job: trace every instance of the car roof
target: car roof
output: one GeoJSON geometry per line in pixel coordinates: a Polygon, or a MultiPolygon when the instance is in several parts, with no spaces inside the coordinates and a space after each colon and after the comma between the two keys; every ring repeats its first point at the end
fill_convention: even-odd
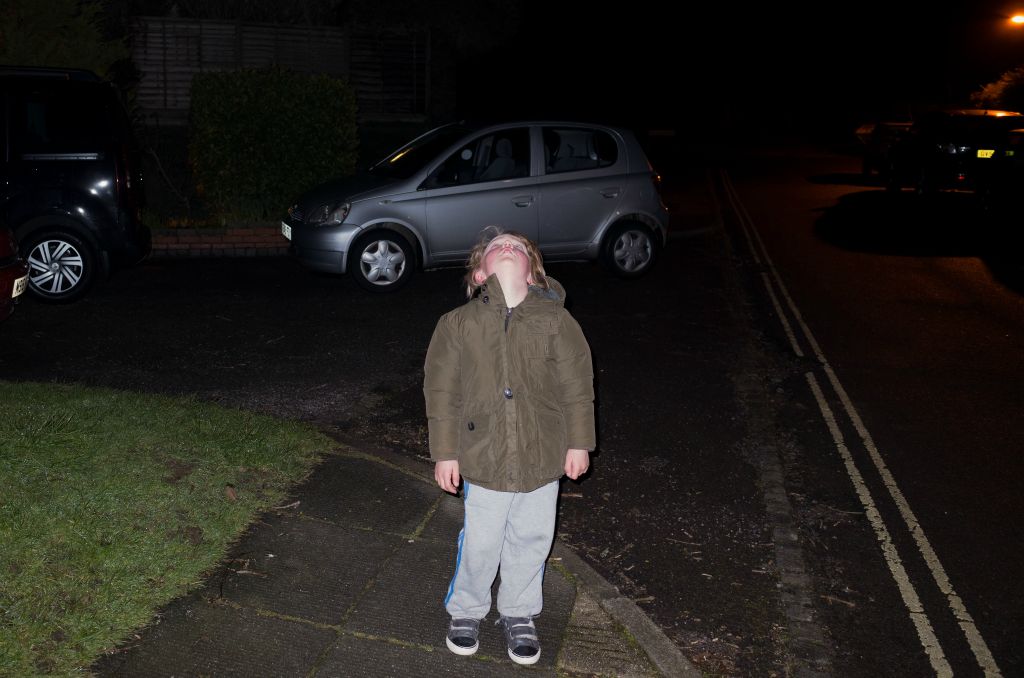
{"type": "Polygon", "coordinates": [[[588,121],[578,120],[548,119],[492,119],[480,118],[463,120],[455,123],[473,131],[478,131],[486,129],[515,126],[541,126],[592,127],[620,131],[627,129],[620,126],[588,121]]]}
{"type": "Polygon", "coordinates": [[[0,77],[33,78],[51,80],[70,80],[86,82],[102,82],[101,78],[93,72],[88,70],[21,66],[14,66],[2,65],[0,69],[0,77]]]}

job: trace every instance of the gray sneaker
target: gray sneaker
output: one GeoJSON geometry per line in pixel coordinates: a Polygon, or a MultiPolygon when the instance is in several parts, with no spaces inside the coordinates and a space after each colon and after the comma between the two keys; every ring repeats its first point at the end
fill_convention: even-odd
{"type": "Polygon", "coordinates": [[[501,616],[496,623],[502,626],[505,634],[508,655],[516,664],[529,665],[536,663],[539,659],[541,651],[538,635],[532,617],[509,617],[501,616]]]}
{"type": "Polygon", "coordinates": [[[476,653],[479,647],[478,637],[479,633],[479,620],[466,618],[453,618],[450,622],[446,638],[446,644],[449,650],[456,654],[466,656],[476,653]]]}

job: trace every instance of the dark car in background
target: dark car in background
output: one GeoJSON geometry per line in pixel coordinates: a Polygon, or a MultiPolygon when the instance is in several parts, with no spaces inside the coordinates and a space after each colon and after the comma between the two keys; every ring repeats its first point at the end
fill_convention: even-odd
{"type": "Polygon", "coordinates": [[[11,229],[30,268],[29,293],[43,301],[70,302],[82,298],[96,281],[106,276],[116,265],[136,263],[150,253],[150,234],[141,222],[142,192],[141,155],[126,112],[114,87],[88,71],[0,67],[0,94],[2,98],[0,134],[1,222],[11,229]]]}
{"type": "Polygon", "coordinates": [[[4,320],[11,315],[18,297],[24,292],[27,286],[28,277],[27,273],[28,269],[26,262],[18,256],[18,249],[12,233],[8,228],[0,226],[0,321],[4,320]]]}
{"type": "Polygon", "coordinates": [[[920,193],[942,190],[961,190],[986,194],[1000,178],[999,172],[1004,166],[1002,159],[1009,146],[1011,131],[1024,127],[1024,117],[1019,112],[984,109],[957,109],[931,111],[918,116],[909,130],[890,148],[884,176],[887,188],[894,191],[909,187],[920,193]]]}
{"type": "Polygon", "coordinates": [[[619,277],[637,277],[651,270],[666,239],[668,213],[659,195],[659,178],[631,130],[576,122],[521,121],[494,125],[450,124],[425,133],[374,165],[367,174],[320,185],[298,199],[282,223],[282,233],[292,241],[292,250],[300,262],[314,270],[352,275],[358,284],[371,291],[386,292],[401,288],[417,268],[462,265],[484,226],[494,225],[522,233],[537,242],[546,260],[600,260],[619,277]]]}
{"type": "Polygon", "coordinates": [[[912,124],[909,120],[882,120],[877,122],[861,125],[856,131],[855,135],[859,144],[862,158],[862,174],[869,174],[873,172],[884,173],[889,165],[889,156],[891,149],[905,137],[910,131],[912,124]]]}

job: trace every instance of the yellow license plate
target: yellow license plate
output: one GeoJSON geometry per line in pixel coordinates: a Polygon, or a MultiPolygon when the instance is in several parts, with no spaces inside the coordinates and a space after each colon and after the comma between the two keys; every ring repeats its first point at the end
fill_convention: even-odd
{"type": "Polygon", "coordinates": [[[994,155],[994,149],[977,149],[977,158],[992,158],[994,155]]]}

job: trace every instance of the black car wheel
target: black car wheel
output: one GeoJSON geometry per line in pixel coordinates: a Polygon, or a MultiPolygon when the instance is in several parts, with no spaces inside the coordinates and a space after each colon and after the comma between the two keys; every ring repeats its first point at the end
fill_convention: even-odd
{"type": "Polygon", "coordinates": [[[405,285],[412,276],[416,265],[415,251],[404,237],[393,231],[385,229],[379,229],[363,234],[355,239],[350,255],[348,270],[358,284],[366,290],[380,293],[396,291],[405,285]]]}
{"type": "Polygon", "coordinates": [[[634,278],[644,275],[653,267],[657,257],[658,244],[651,229],[639,222],[626,222],[613,226],[607,234],[604,241],[602,258],[605,265],[616,275],[623,278],[634,278]]]}
{"type": "Polygon", "coordinates": [[[29,265],[29,292],[44,302],[57,303],[69,303],[82,298],[89,290],[98,275],[99,257],[94,247],[76,234],[60,229],[44,229],[30,234],[20,246],[29,265]]]}

